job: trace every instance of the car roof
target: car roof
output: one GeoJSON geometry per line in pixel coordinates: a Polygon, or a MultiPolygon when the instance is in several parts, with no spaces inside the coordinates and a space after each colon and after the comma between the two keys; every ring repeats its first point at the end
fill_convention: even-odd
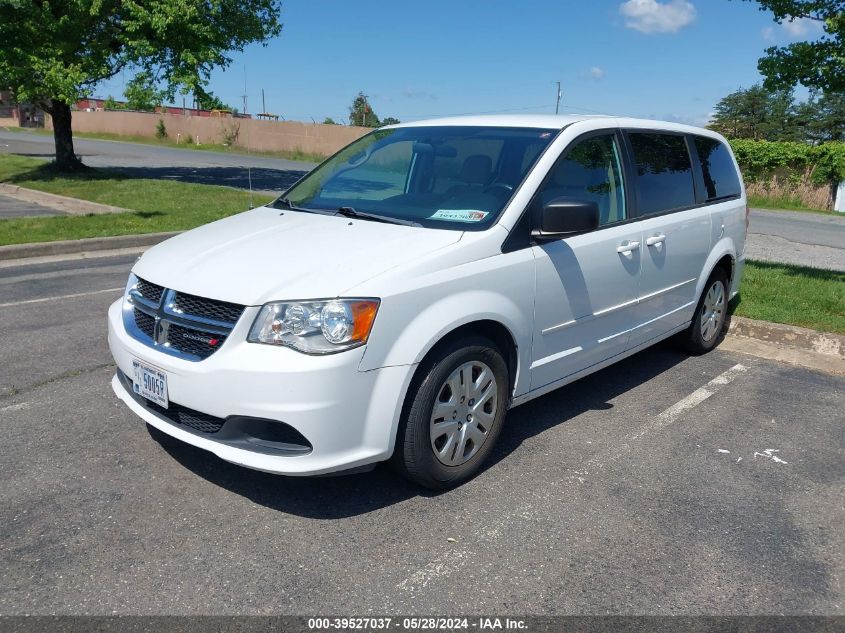
{"type": "Polygon", "coordinates": [[[388,127],[393,128],[443,126],[475,126],[562,129],[572,124],[588,121],[607,121],[609,126],[658,130],[703,134],[720,139],[719,134],[707,129],[674,122],[604,115],[569,114],[565,115],[523,114],[512,115],[479,115],[459,116],[422,120],[403,123],[388,127]]]}

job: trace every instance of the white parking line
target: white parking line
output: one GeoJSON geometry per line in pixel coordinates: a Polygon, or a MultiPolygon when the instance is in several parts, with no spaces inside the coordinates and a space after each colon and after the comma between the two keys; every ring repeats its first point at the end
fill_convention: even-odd
{"type": "Polygon", "coordinates": [[[0,304],[0,308],[45,302],[49,301],[69,299],[106,293],[121,292],[126,288],[122,287],[112,288],[95,291],[71,294],[59,296],[34,299],[5,303],[0,304]]]}
{"type": "Polygon", "coordinates": [[[746,372],[748,368],[741,364],[736,364],[701,387],[663,411],[650,421],[641,427],[634,433],[622,439],[620,444],[595,456],[586,462],[587,471],[576,474],[586,474],[592,469],[600,468],[609,463],[618,459],[633,450],[631,443],[639,440],[648,434],[669,426],[684,414],[712,396],[722,387],[730,383],[740,375],[746,372]]]}
{"type": "MultiPolygon", "coordinates": [[[[544,494],[558,495],[556,487],[552,486],[543,490],[526,505],[518,506],[511,512],[500,516],[466,542],[444,547],[441,554],[399,582],[396,587],[406,592],[418,591],[458,573],[467,562],[477,558],[478,548],[496,542],[506,528],[521,520],[530,520],[532,510],[544,494]]],[[[632,443],[652,432],[670,425],[687,412],[713,395],[722,387],[730,383],[749,369],[738,363],[656,416],[653,420],[622,440],[622,444],[613,447],[586,461],[581,470],[574,471],[571,480],[584,483],[588,474],[634,450],[632,443]]],[[[465,488],[478,485],[478,479],[464,484],[465,488]]]]}

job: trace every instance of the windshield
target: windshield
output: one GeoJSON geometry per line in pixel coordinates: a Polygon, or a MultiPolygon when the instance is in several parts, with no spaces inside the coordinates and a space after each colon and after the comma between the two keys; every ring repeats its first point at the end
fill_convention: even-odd
{"type": "Polygon", "coordinates": [[[293,207],[303,211],[340,212],[351,217],[380,216],[383,220],[418,224],[426,227],[462,230],[482,230],[493,224],[512,194],[558,131],[546,129],[463,126],[411,127],[375,131],[352,143],[306,176],[273,204],[278,207],[293,207]]]}

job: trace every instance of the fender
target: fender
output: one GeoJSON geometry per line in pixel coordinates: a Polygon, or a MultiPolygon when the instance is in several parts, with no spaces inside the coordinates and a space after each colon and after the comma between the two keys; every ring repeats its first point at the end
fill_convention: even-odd
{"type": "Polygon", "coordinates": [[[382,305],[360,366],[361,371],[400,365],[418,364],[432,348],[451,332],[468,323],[486,320],[499,323],[509,332],[517,347],[517,369],[514,378],[514,394],[529,390],[530,374],[524,370],[530,366],[531,340],[531,327],[534,317],[534,257],[526,250],[481,260],[463,267],[463,274],[455,275],[456,270],[428,279],[424,287],[382,298],[382,305]]]}
{"type": "Polygon", "coordinates": [[[700,276],[697,283],[695,296],[697,302],[700,297],[706,283],[715,268],[718,261],[726,255],[730,256],[734,264],[734,271],[731,277],[731,288],[734,288],[734,281],[737,277],[737,256],[734,241],[729,237],[725,236],[718,241],[711,249],[710,253],[704,265],[700,276]]]}

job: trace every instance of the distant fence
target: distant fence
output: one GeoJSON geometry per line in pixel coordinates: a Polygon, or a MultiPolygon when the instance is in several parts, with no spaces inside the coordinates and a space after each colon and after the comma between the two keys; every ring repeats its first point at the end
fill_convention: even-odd
{"type": "MultiPolygon", "coordinates": [[[[228,117],[198,117],[173,114],[109,111],[74,111],[72,118],[74,132],[91,133],[108,133],[127,136],[155,137],[159,120],[163,121],[169,138],[204,144],[225,144],[257,151],[300,151],[313,154],[330,155],[368,132],[368,128],[295,122],[280,122],[228,117]]],[[[48,120],[47,127],[52,129],[52,123],[48,120]]]]}

